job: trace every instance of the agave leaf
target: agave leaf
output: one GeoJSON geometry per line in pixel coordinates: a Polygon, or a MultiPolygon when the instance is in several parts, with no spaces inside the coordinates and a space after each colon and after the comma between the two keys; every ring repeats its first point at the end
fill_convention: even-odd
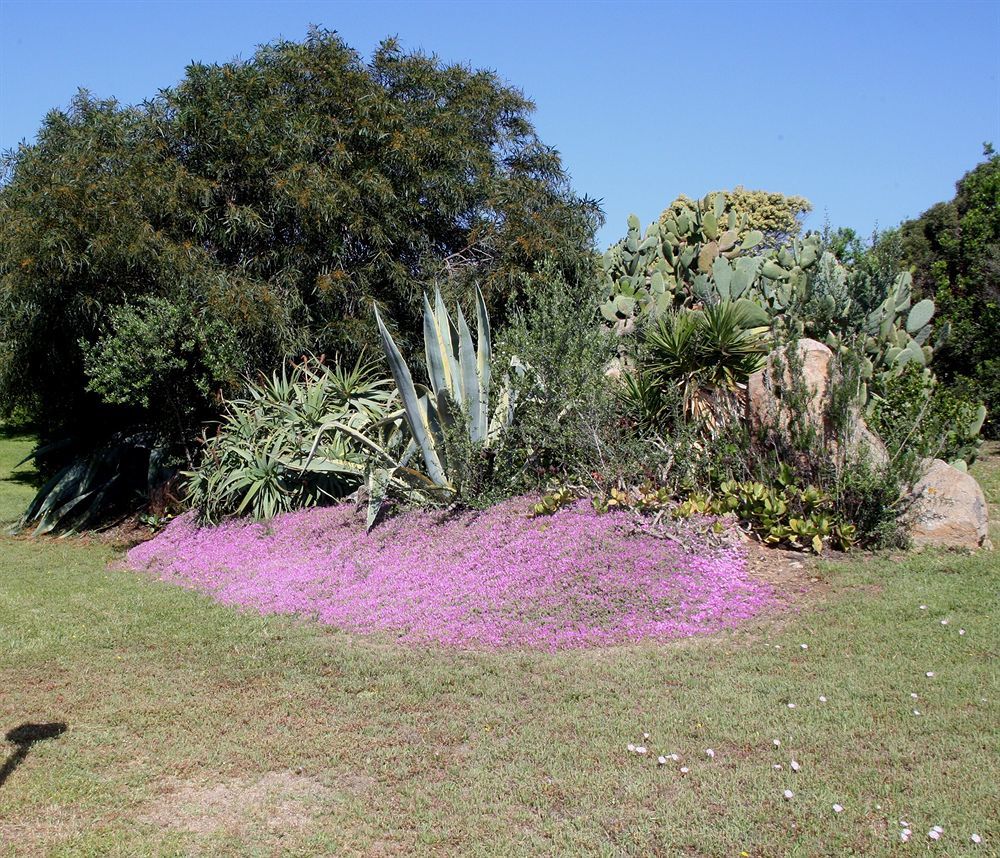
{"type": "Polygon", "coordinates": [[[489,423],[489,407],[491,386],[492,356],[492,343],[490,322],[484,298],[481,290],[477,283],[476,294],[478,346],[477,355],[477,365],[481,390],[480,409],[480,423],[485,436],[489,423]]]}
{"type": "Polygon", "coordinates": [[[457,310],[460,349],[459,353],[462,393],[462,405],[467,411],[470,421],[470,436],[473,442],[480,442],[486,433],[481,421],[481,395],[474,348],[470,330],[460,306],[457,310]]]}
{"type": "Polygon", "coordinates": [[[435,391],[451,389],[450,366],[446,353],[446,345],[440,327],[438,318],[431,308],[429,301],[425,293],[423,298],[424,306],[424,328],[425,354],[428,372],[432,387],[435,391]]]}
{"type": "Polygon", "coordinates": [[[406,420],[412,435],[420,447],[429,474],[434,481],[442,485],[448,485],[446,474],[428,425],[425,413],[420,407],[419,399],[409,370],[396,345],[381,319],[376,307],[375,314],[377,323],[385,351],[389,361],[391,371],[404,405],[406,420]]]}
{"type": "Polygon", "coordinates": [[[462,404],[460,400],[458,354],[459,350],[457,332],[441,296],[440,289],[436,287],[435,292],[435,312],[437,319],[438,333],[441,343],[440,347],[448,368],[448,390],[460,405],[462,404]]]}

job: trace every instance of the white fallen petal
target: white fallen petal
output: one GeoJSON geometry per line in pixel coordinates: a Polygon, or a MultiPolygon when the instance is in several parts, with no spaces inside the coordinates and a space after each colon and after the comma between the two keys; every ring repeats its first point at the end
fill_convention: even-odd
{"type": "Polygon", "coordinates": [[[713,749],[709,748],[710,749],[706,749],[705,754],[710,758],[714,758],[715,756],[715,752],[713,749]]]}
{"type": "Polygon", "coordinates": [[[926,605],[920,605],[920,610],[926,610],[928,606],[926,605]]]}
{"type": "Polygon", "coordinates": [[[938,832],[939,834],[944,832],[944,829],[940,826],[932,826],[932,830],[938,832]]]}
{"type": "Polygon", "coordinates": [[[790,800],[794,797],[794,793],[790,790],[785,790],[783,794],[783,795],[786,800],[790,800]]]}
{"type": "Polygon", "coordinates": [[[839,804],[833,804],[833,811],[839,814],[845,809],[839,804]]]}
{"type": "Polygon", "coordinates": [[[966,634],[966,630],[964,628],[960,628],[959,631],[959,635],[963,636],[966,634]]]}
{"type": "Polygon", "coordinates": [[[794,703],[788,703],[787,706],[789,709],[793,709],[796,708],[796,704],[794,703]]]}
{"type": "Polygon", "coordinates": [[[685,766],[681,766],[680,771],[681,773],[685,774],[689,772],[689,768],[685,766]]]}
{"type": "Polygon", "coordinates": [[[820,695],[818,699],[819,701],[824,703],[827,702],[827,698],[825,696],[821,695],[820,695]]]}
{"type": "Polygon", "coordinates": [[[900,838],[902,842],[908,842],[912,833],[911,829],[904,829],[900,834],[900,838]]]}
{"type": "Polygon", "coordinates": [[[773,743],[775,747],[780,747],[781,743],[779,739],[775,739],[774,738],[773,743]]]}
{"type": "Polygon", "coordinates": [[[915,716],[920,716],[921,714],[921,712],[919,710],[915,709],[911,713],[915,716]]]}
{"type": "Polygon", "coordinates": [[[910,827],[910,823],[900,819],[899,821],[899,825],[903,827],[908,829],[910,827]]]}
{"type": "Polygon", "coordinates": [[[648,740],[650,739],[650,735],[648,732],[644,732],[643,734],[643,738],[644,740],[648,740]]]}
{"type": "Polygon", "coordinates": [[[941,625],[948,625],[949,623],[950,622],[946,619],[942,619],[940,622],[941,625]]]}
{"type": "Polygon", "coordinates": [[[911,691],[910,696],[911,698],[915,700],[918,699],[918,694],[916,693],[912,693],[911,691]]]}
{"type": "Polygon", "coordinates": [[[790,766],[794,772],[798,772],[801,768],[800,763],[792,759],[790,766]]]}
{"type": "Polygon", "coordinates": [[[936,841],[940,839],[941,833],[932,829],[932,830],[928,832],[928,838],[936,841]]]}
{"type": "Polygon", "coordinates": [[[781,764],[774,764],[773,767],[774,770],[780,770],[783,768],[781,764]]]}
{"type": "Polygon", "coordinates": [[[800,644],[800,646],[801,649],[806,650],[808,649],[808,645],[804,643],[800,644]]]}
{"type": "Polygon", "coordinates": [[[663,756],[659,756],[657,759],[657,763],[660,765],[665,765],[667,762],[667,758],[663,756]]]}
{"type": "Polygon", "coordinates": [[[637,754],[644,755],[647,753],[647,748],[643,746],[636,746],[635,751],[637,754]]]}
{"type": "Polygon", "coordinates": [[[971,842],[978,844],[982,843],[982,839],[980,835],[976,833],[973,833],[970,838],[971,842]]]}
{"type": "Polygon", "coordinates": [[[671,760],[674,761],[679,761],[679,757],[680,756],[675,753],[672,753],[666,756],[671,760]]]}
{"type": "Polygon", "coordinates": [[[929,678],[933,678],[936,674],[932,671],[928,671],[925,675],[929,678]]]}
{"type": "Polygon", "coordinates": [[[630,743],[627,746],[627,750],[630,752],[634,752],[636,751],[636,747],[634,744],[630,743]]]}

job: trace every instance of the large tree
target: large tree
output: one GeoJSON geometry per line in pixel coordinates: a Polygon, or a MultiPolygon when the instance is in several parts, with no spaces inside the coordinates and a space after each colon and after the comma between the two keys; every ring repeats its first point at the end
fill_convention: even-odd
{"type": "Polygon", "coordinates": [[[191,65],[181,83],[132,108],[80,93],[67,110],[49,113],[35,143],[5,154],[0,192],[0,413],[21,412],[37,420],[43,435],[77,434],[96,439],[124,426],[145,425],[182,443],[211,409],[215,392],[231,388],[248,372],[275,367],[284,355],[301,350],[354,352],[374,341],[370,307],[377,301],[399,325],[402,339],[417,337],[419,295],[434,280],[459,293],[473,277],[481,283],[497,319],[520,299],[543,261],[573,281],[587,273],[599,208],[571,192],[557,152],[539,140],[529,120],[533,104],[491,72],[449,65],[386,40],[367,62],[333,33],[313,29],[305,41],[265,45],[248,61],[191,65]]]}

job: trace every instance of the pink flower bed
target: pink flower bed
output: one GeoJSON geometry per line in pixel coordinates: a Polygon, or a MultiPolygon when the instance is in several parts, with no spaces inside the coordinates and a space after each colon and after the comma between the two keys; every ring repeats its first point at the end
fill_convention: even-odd
{"type": "Polygon", "coordinates": [[[774,601],[770,587],[750,577],[742,552],[706,548],[693,553],[673,542],[635,532],[627,513],[597,514],[582,501],[549,517],[527,518],[525,499],[509,501],[482,513],[413,512],[400,515],[366,534],[358,515],[350,504],[291,513],[264,524],[235,521],[216,527],[199,527],[191,513],[173,521],[159,536],[129,551],[128,566],[210,594],[224,603],[266,612],[301,614],[352,632],[388,631],[409,642],[492,649],[510,647],[553,649],[621,644],[647,639],[667,639],[731,628],[774,601]]]}

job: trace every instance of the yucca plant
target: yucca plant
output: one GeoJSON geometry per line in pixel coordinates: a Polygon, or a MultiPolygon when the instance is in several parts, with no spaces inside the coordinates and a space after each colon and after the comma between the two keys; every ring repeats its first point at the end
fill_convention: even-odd
{"type": "Polygon", "coordinates": [[[645,421],[654,425],[666,417],[661,409],[650,413],[649,408],[662,409],[661,403],[669,403],[668,388],[677,387],[684,416],[688,419],[704,422],[711,428],[719,424],[735,407],[744,390],[748,376],[762,367],[767,348],[766,334],[754,326],[755,320],[737,302],[723,301],[698,310],[684,309],[665,315],[646,331],[644,339],[646,354],[640,368],[641,377],[626,388],[626,393],[644,413],[645,421]]]}
{"type": "Polygon", "coordinates": [[[265,379],[248,383],[243,397],[230,402],[216,434],[205,439],[202,463],[189,475],[189,499],[206,519],[214,521],[226,516],[247,514],[263,520],[288,510],[317,505],[349,494],[367,479],[372,461],[381,450],[397,444],[399,416],[392,420],[396,400],[391,379],[378,376],[373,365],[360,358],[349,368],[308,358],[265,379]]]}

